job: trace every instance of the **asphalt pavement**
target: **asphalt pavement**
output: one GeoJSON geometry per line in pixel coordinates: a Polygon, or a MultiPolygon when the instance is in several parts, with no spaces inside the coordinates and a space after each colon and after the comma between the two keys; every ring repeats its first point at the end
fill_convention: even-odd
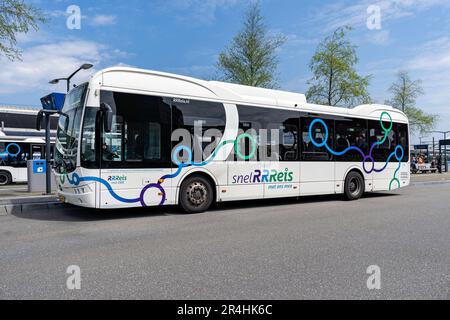
{"type": "Polygon", "coordinates": [[[395,192],[371,194],[356,202],[343,201],[340,196],[325,196],[222,204],[214,210],[199,215],[182,215],[175,208],[124,210],[101,212],[79,208],[22,213],[0,217],[0,299],[225,299],[450,299],[450,183],[438,183],[426,185],[418,184],[395,192]],[[68,290],[66,283],[68,277],[67,268],[73,265],[79,266],[81,273],[81,290],[68,290]],[[367,285],[367,268],[374,265],[380,268],[381,290],[368,290],[367,285]]]}

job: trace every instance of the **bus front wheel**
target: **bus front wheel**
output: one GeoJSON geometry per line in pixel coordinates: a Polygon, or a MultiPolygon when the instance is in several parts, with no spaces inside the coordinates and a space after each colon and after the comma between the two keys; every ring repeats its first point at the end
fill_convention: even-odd
{"type": "Polygon", "coordinates": [[[180,204],[183,210],[188,213],[200,213],[205,211],[209,209],[213,202],[214,193],[213,188],[210,182],[205,178],[201,176],[191,176],[186,179],[182,184],[180,190],[180,204]]]}
{"type": "Polygon", "coordinates": [[[10,173],[5,171],[0,171],[0,185],[4,185],[3,186],[11,184],[12,180],[10,173]]]}
{"type": "Polygon", "coordinates": [[[344,191],[346,199],[351,200],[356,200],[361,198],[364,193],[365,188],[364,183],[364,178],[359,172],[353,171],[347,175],[345,182],[345,189],[344,191]]]}

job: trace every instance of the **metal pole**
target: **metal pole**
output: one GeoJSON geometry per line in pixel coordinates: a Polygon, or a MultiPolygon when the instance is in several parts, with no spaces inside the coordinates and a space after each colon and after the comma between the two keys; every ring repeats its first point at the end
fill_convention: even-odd
{"type": "Polygon", "coordinates": [[[69,93],[70,89],[70,79],[67,79],[67,93],[69,93]]]}
{"type": "Polygon", "coordinates": [[[435,139],[433,135],[432,145],[433,143],[433,158],[435,158],[436,157],[435,152],[435,139]]]}
{"type": "MultiPolygon", "coordinates": [[[[445,170],[447,173],[449,168],[448,168],[447,151],[447,145],[444,145],[444,156],[445,166],[445,170]]],[[[444,132],[444,142],[446,142],[447,138],[447,132],[444,132]]]]}
{"type": "Polygon", "coordinates": [[[46,126],[45,139],[46,145],[45,143],[46,153],[46,194],[49,195],[52,193],[51,180],[51,148],[50,133],[51,127],[50,114],[46,112],[46,126]]]}

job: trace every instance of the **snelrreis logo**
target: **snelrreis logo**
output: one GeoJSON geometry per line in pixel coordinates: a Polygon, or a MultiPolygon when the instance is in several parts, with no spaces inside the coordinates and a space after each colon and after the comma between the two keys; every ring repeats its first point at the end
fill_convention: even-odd
{"type": "Polygon", "coordinates": [[[107,181],[111,183],[112,184],[123,184],[127,181],[127,177],[124,175],[116,175],[114,176],[108,176],[107,181]]]}

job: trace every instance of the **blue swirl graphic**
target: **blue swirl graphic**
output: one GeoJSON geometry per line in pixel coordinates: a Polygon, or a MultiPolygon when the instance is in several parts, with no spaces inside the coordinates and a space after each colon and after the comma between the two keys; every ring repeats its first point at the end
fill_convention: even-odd
{"type": "Polygon", "coordinates": [[[20,154],[21,150],[21,149],[19,145],[15,143],[12,143],[7,145],[6,150],[5,150],[8,155],[14,158],[18,156],[20,154]],[[15,153],[11,153],[9,150],[10,146],[11,147],[13,146],[17,148],[17,152],[15,153]]]}
{"type": "MultiPolygon", "coordinates": [[[[218,145],[210,157],[206,160],[202,162],[194,162],[193,157],[192,150],[186,146],[179,146],[175,148],[172,154],[172,160],[178,167],[174,173],[162,176],[156,183],[151,183],[147,185],[141,190],[139,198],[125,198],[118,195],[113,189],[110,183],[103,179],[98,177],[81,177],[76,173],[73,174],[71,179],[67,174],[63,174],[60,178],[63,184],[66,177],[68,181],[71,185],[78,186],[82,182],[97,182],[103,184],[107,189],[113,198],[120,202],[127,203],[139,203],[144,207],[148,206],[143,199],[146,191],[152,188],[160,190],[161,200],[159,204],[161,207],[166,201],[166,192],[162,185],[166,180],[175,178],[180,175],[183,169],[190,166],[197,167],[205,166],[215,159],[220,149],[226,145],[233,143],[237,155],[244,160],[251,158],[253,156],[246,156],[241,153],[238,145],[240,140],[247,138],[251,141],[253,153],[256,151],[257,143],[249,134],[242,134],[234,140],[227,140],[218,145]],[[185,163],[178,160],[178,156],[182,150],[188,153],[188,159],[185,163]]],[[[384,138],[371,146],[369,154],[365,155],[362,149],[352,145],[339,153],[328,146],[329,132],[328,127],[323,119],[314,119],[310,125],[309,130],[309,137],[314,146],[318,148],[324,147],[332,154],[336,156],[341,156],[353,150],[359,153],[363,159],[363,168],[366,173],[381,172],[385,170],[393,156],[400,162],[389,185],[389,190],[391,190],[393,182],[397,182],[400,188],[400,182],[396,176],[401,167],[401,162],[404,155],[404,150],[402,146],[397,146],[394,151],[388,157],[384,166],[380,169],[375,168],[375,161],[372,155],[374,148],[384,143],[393,127],[392,118],[387,112],[383,112],[380,118],[381,126],[385,134],[384,138]],[[322,125],[325,131],[325,137],[321,143],[316,142],[311,132],[316,124],[322,125]],[[391,124],[389,128],[385,128],[382,120],[384,115],[389,116],[391,124]],[[366,169],[367,160],[371,161],[372,167],[369,171],[366,169]]]]}
{"type": "MultiPolygon", "coordinates": [[[[151,188],[155,188],[159,190],[161,195],[161,200],[159,204],[161,207],[166,201],[166,192],[162,185],[166,180],[175,178],[181,174],[182,169],[190,166],[197,167],[205,166],[215,159],[220,149],[227,144],[234,143],[235,149],[239,148],[237,142],[241,139],[248,137],[249,136],[245,134],[240,136],[235,140],[228,140],[224,141],[217,147],[209,158],[202,162],[193,162],[193,157],[192,150],[186,146],[180,146],[175,149],[172,154],[172,160],[178,167],[174,173],[162,176],[157,182],[146,185],[141,191],[139,198],[128,199],[120,196],[115,192],[109,182],[103,179],[96,177],[81,177],[76,173],[73,174],[71,179],[66,173],[60,177],[62,183],[64,183],[66,176],[69,184],[77,186],[82,182],[97,182],[103,184],[108,190],[113,198],[114,198],[120,202],[127,203],[135,203],[140,202],[143,207],[147,206],[144,200],[144,196],[146,191],[151,188]],[[188,154],[188,160],[184,163],[179,161],[177,157],[181,151],[186,151],[188,154]]],[[[254,149],[256,149],[256,142],[253,138],[249,140],[254,144],[254,149]]]]}
{"type": "Polygon", "coordinates": [[[336,156],[342,156],[352,150],[356,151],[363,157],[362,166],[367,175],[373,172],[379,173],[385,170],[393,157],[399,162],[398,166],[390,183],[389,190],[391,190],[393,182],[397,182],[400,188],[400,182],[396,176],[401,167],[401,162],[404,156],[404,150],[402,146],[396,146],[395,150],[389,155],[383,167],[379,169],[375,168],[375,161],[373,157],[373,150],[378,146],[382,145],[386,140],[393,127],[393,123],[392,118],[389,113],[383,112],[380,117],[380,121],[381,127],[384,132],[384,138],[380,141],[375,142],[371,147],[368,155],[365,155],[363,150],[355,146],[351,146],[340,152],[334,151],[328,144],[329,134],[329,130],[324,120],[320,119],[315,119],[311,122],[308,133],[310,140],[316,148],[320,148],[325,147],[327,151],[336,156]],[[324,137],[322,142],[318,143],[313,136],[313,129],[316,124],[322,125],[324,129],[324,137]],[[383,118],[384,114],[388,116],[390,120],[390,124],[389,128],[386,128],[383,123],[383,118]],[[367,160],[370,160],[372,164],[372,168],[369,170],[366,169],[367,160]],[[400,156],[397,151],[402,151],[400,156]]]}

